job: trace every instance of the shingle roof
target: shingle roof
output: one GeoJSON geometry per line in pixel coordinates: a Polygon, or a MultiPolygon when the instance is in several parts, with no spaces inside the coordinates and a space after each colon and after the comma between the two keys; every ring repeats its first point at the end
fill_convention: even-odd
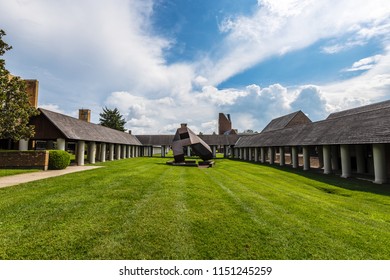
{"type": "Polygon", "coordinates": [[[284,146],[309,145],[346,144],[390,143],[390,106],[386,106],[383,104],[375,104],[370,107],[354,109],[340,112],[325,120],[317,122],[276,130],[263,132],[257,135],[241,137],[235,147],[284,146]]]}
{"type": "Polygon", "coordinates": [[[277,130],[296,125],[299,125],[305,123],[310,123],[311,121],[302,111],[298,111],[290,114],[273,119],[262,131],[263,132],[277,130]]]}
{"type": "Polygon", "coordinates": [[[37,117],[44,116],[69,140],[75,140],[92,141],[110,143],[132,145],[142,145],[135,136],[128,133],[109,128],[96,124],[91,123],[84,121],[65,115],[47,110],[45,109],[39,108],[41,115],[37,117]]]}
{"type": "Polygon", "coordinates": [[[148,146],[161,146],[159,145],[167,146],[172,145],[174,135],[136,135],[137,138],[143,145],[148,146]]]}
{"type": "Polygon", "coordinates": [[[227,135],[223,134],[225,135],[199,135],[199,137],[205,141],[208,145],[221,145],[219,146],[228,145],[234,145],[237,141],[239,137],[237,134],[231,134],[227,135]]]}
{"type": "MultiPolygon", "coordinates": [[[[240,137],[239,136],[235,134],[230,134],[232,135],[198,135],[201,139],[209,145],[234,145],[238,139],[240,137]]],[[[174,135],[136,135],[136,136],[141,143],[146,146],[161,145],[172,145],[174,135]]]]}

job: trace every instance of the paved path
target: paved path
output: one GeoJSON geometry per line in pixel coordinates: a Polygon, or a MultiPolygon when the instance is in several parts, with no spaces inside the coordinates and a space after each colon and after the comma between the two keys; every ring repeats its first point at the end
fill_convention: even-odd
{"type": "Polygon", "coordinates": [[[2,188],[20,184],[23,183],[54,177],[63,175],[71,173],[100,168],[103,166],[70,166],[65,169],[61,170],[53,170],[33,172],[15,175],[0,177],[0,188],[2,188]]]}

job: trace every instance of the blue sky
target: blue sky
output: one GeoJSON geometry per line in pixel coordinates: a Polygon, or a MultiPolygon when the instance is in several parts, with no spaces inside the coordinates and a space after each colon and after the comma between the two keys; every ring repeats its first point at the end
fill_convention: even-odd
{"type": "Polygon", "coordinates": [[[248,129],[260,131],[273,118],[299,110],[303,111],[314,121],[323,119],[331,112],[390,99],[390,6],[387,0],[247,0],[119,0],[111,1],[75,0],[60,1],[40,0],[0,0],[0,27],[8,33],[5,39],[14,49],[6,54],[6,66],[13,74],[29,79],[38,79],[40,83],[39,106],[77,117],[78,108],[92,109],[92,121],[97,122],[103,106],[119,109],[127,121],[127,128],[138,134],[173,133],[181,122],[186,122],[194,131],[208,133],[216,132],[218,112],[231,113],[234,128],[242,131],[248,129]]]}

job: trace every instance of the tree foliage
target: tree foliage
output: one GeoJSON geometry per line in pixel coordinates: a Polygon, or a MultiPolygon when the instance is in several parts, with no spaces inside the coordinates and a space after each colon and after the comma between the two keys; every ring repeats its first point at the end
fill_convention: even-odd
{"type": "Polygon", "coordinates": [[[29,104],[29,97],[26,90],[26,85],[24,81],[18,77],[13,77],[5,67],[5,60],[1,57],[9,50],[13,48],[1,39],[7,34],[4,31],[0,29],[0,139],[10,139],[14,141],[17,141],[21,139],[28,139],[34,135],[34,127],[29,124],[30,117],[38,114],[38,110],[29,104]]]}
{"type": "Polygon", "coordinates": [[[107,127],[115,129],[121,131],[125,131],[124,125],[127,123],[117,108],[112,109],[108,109],[106,106],[101,114],[100,112],[100,116],[99,120],[101,125],[107,127]]]}

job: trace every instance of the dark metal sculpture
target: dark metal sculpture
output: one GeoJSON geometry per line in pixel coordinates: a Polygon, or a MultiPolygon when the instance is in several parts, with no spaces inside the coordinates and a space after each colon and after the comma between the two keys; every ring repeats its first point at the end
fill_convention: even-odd
{"type": "Polygon", "coordinates": [[[209,160],[213,158],[212,151],[208,144],[207,144],[199,137],[192,131],[187,127],[187,124],[181,124],[181,127],[177,129],[176,133],[173,140],[172,147],[173,152],[174,156],[174,163],[179,164],[181,163],[184,164],[186,163],[184,156],[184,147],[190,147],[194,154],[198,156],[210,166],[209,160]]]}

